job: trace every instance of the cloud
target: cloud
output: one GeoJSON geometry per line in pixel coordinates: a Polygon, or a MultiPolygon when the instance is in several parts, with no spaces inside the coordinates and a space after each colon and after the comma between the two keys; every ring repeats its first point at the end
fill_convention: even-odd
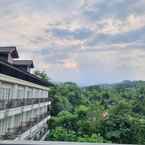
{"type": "Polygon", "coordinates": [[[36,69],[45,70],[52,79],[58,81],[74,81],[83,85],[87,84],[118,81],[124,79],[145,79],[143,74],[145,73],[144,60],[145,62],[145,43],[144,39],[145,33],[145,0],[112,0],[108,2],[107,0],[49,0],[44,0],[40,2],[40,0],[1,0],[0,3],[0,41],[0,45],[17,45],[21,58],[28,59],[33,59],[36,67],[36,69]]]}
{"type": "Polygon", "coordinates": [[[129,32],[110,34],[99,33],[95,35],[91,39],[87,41],[87,45],[92,46],[98,45],[109,44],[107,45],[117,44],[124,45],[130,43],[136,42],[140,43],[142,40],[142,44],[144,42],[145,28],[145,27],[141,27],[141,28],[130,31],[129,32]]]}
{"type": "Polygon", "coordinates": [[[139,29],[145,26],[145,15],[141,16],[136,16],[131,14],[122,21],[122,20],[114,18],[113,17],[107,18],[101,22],[102,28],[100,31],[100,33],[110,34],[123,33],[138,29],[139,29]]]}
{"type": "Polygon", "coordinates": [[[79,65],[77,62],[67,59],[65,60],[64,61],[64,65],[63,63],[64,68],[69,69],[71,69],[78,70],[80,66],[79,65]]]}
{"type": "Polygon", "coordinates": [[[53,35],[57,37],[65,38],[69,38],[67,39],[72,38],[82,40],[82,39],[86,39],[91,36],[92,33],[90,29],[84,28],[73,30],[74,31],[67,29],[60,29],[57,28],[49,30],[52,34],[53,35]]]}
{"type": "Polygon", "coordinates": [[[94,1],[90,0],[90,1],[88,0],[88,4],[87,2],[86,4],[83,11],[84,15],[89,19],[93,21],[100,20],[104,18],[105,17],[114,17],[122,19],[126,18],[128,15],[133,14],[137,15],[141,15],[145,12],[144,8],[145,4],[144,0],[137,0],[139,1],[133,0],[112,0],[108,2],[109,1],[104,0],[100,1],[101,0],[94,1]]]}

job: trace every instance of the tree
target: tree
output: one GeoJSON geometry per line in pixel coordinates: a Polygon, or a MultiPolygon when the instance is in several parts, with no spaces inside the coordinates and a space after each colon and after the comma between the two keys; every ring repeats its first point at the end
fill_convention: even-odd
{"type": "Polygon", "coordinates": [[[131,109],[129,105],[130,104],[124,103],[126,102],[121,102],[120,104],[111,109],[109,113],[109,117],[108,119],[104,121],[104,131],[105,137],[109,140],[110,140],[115,143],[115,142],[122,143],[126,143],[124,144],[130,143],[130,138],[132,138],[131,123],[130,125],[129,117],[131,109]]]}
{"type": "Polygon", "coordinates": [[[46,81],[50,81],[50,79],[45,71],[42,71],[42,72],[38,70],[35,70],[34,72],[34,76],[35,75],[40,78],[46,81]]]}
{"type": "Polygon", "coordinates": [[[126,81],[118,84],[94,86],[82,88],[75,84],[70,82],[58,84],[50,90],[50,95],[53,96],[52,105],[52,112],[53,117],[49,120],[48,125],[50,130],[50,134],[47,140],[64,141],[71,141],[90,142],[109,143],[136,144],[145,144],[145,98],[145,94],[144,90],[145,86],[145,82],[141,81],[137,81],[129,82],[131,81],[126,81]]]}
{"type": "Polygon", "coordinates": [[[97,143],[95,142],[99,143],[102,143],[109,142],[107,141],[99,134],[92,134],[91,136],[85,135],[81,137],[78,137],[78,141],[83,142],[88,142],[97,143]]]}
{"type": "Polygon", "coordinates": [[[48,136],[48,138],[51,138],[51,140],[56,141],[56,140],[59,141],[76,141],[77,140],[77,136],[74,131],[68,130],[64,128],[60,127],[57,127],[51,131],[48,136]]]}

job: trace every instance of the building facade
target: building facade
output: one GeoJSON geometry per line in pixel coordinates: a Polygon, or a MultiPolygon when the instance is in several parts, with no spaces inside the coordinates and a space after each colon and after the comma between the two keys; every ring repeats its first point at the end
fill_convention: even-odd
{"type": "Polygon", "coordinates": [[[30,73],[30,69],[33,68],[33,62],[29,60],[17,60],[13,60],[18,58],[18,54],[15,47],[0,47],[0,140],[43,140],[48,133],[48,129],[47,122],[50,117],[50,108],[51,102],[48,94],[49,88],[52,84],[48,82],[42,80],[34,75],[30,73]]]}

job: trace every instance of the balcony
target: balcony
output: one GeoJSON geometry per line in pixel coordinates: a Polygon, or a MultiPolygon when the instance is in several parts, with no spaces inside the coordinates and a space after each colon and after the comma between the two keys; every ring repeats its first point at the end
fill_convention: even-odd
{"type": "MultiPolygon", "coordinates": [[[[27,137],[27,140],[41,140],[46,133],[48,133],[48,127],[43,127],[37,132],[36,133],[34,136],[31,136],[27,137]]],[[[45,138],[46,138],[46,137],[45,136],[45,138]]]]}
{"type": "Polygon", "coordinates": [[[49,116],[48,113],[44,113],[46,114],[43,114],[37,117],[30,119],[30,121],[25,122],[21,122],[21,125],[15,128],[9,128],[7,132],[3,135],[0,137],[1,140],[12,140],[18,137],[19,137],[19,135],[23,134],[25,132],[30,129],[34,126],[36,125],[43,120],[49,116]]]}
{"type": "MultiPolygon", "coordinates": [[[[77,142],[70,142],[56,141],[1,141],[0,143],[4,145],[25,145],[23,144],[28,145],[120,145],[118,144],[104,143],[105,144],[101,143],[85,143],[81,142],[83,143],[77,142]]],[[[124,144],[119,144],[122,145],[124,144]]]]}
{"type": "MultiPolygon", "coordinates": [[[[27,112],[33,110],[37,109],[41,107],[48,107],[49,109],[48,104],[49,106],[49,102],[43,102],[43,103],[31,105],[23,106],[15,108],[8,109],[2,110],[0,110],[0,119],[4,119],[5,117],[9,117],[19,114],[27,112]]],[[[49,112],[49,111],[50,110],[46,111],[49,112]]]]}
{"type": "Polygon", "coordinates": [[[34,98],[30,99],[19,99],[5,100],[0,100],[0,110],[2,110],[14,108],[24,106],[30,105],[37,104],[45,102],[49,102],[49,99],[47,98],[34,98]]]}
{"type": "Polygon", "coordinates": [[[43,118],[39,119],[42,121],[37,120],[39,121],[30,128],[22,134],[18,136],[15,140],[29,140],[34,139],[33,136],[34,138],[36,134],[40,132],[43,127],[46,127],[48,119],[51,117],[47,115],[49,114],[45,115],[43,115],[43,118]]]}

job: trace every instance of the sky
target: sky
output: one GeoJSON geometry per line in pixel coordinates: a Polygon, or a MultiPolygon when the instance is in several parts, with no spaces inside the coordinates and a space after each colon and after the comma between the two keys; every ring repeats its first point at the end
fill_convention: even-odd
{"type": "Polygon", "coordinates": [[[122,80],[145,80],[145,0],[0,0],[0,46],[16,46],[19,52],[21,59],[33,59],[36,69],[46,72],[51,79],[56,82],[61,82],[72,81],[77,83],[80,85],[87,85],[103,83],[109,83],[118,82],[122,80]]]}

